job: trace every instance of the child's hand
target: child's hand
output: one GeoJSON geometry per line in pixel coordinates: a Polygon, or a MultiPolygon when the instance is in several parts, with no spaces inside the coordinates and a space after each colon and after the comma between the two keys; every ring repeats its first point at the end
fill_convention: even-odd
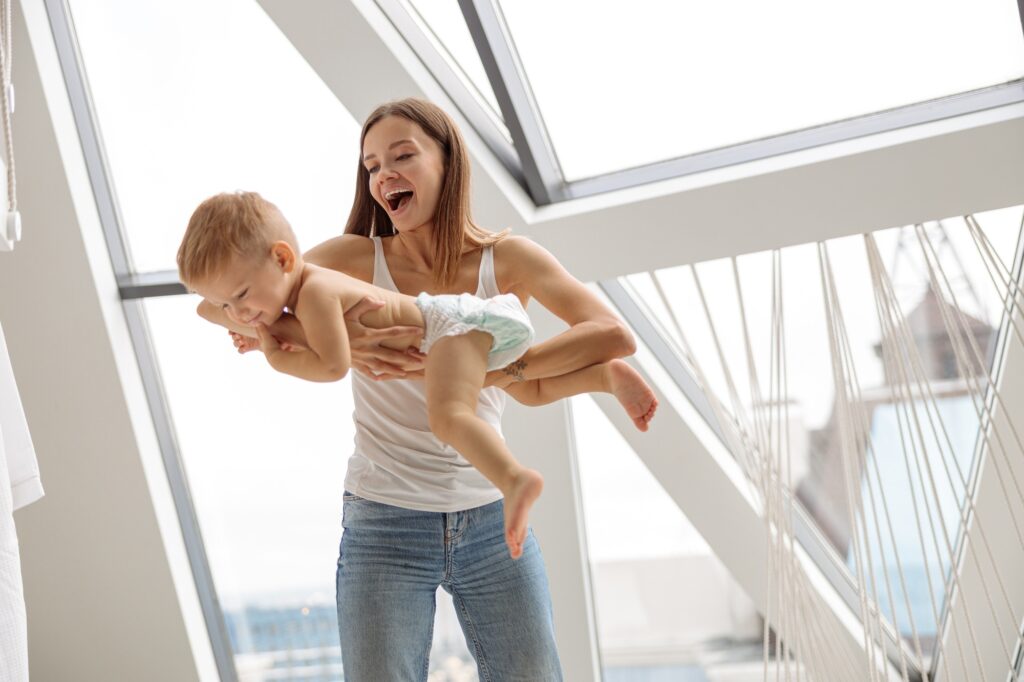
{"type": "Polygon", "coordinates": [[[272,362],[272,356],[276,353],[283,352],[282,344],[270,333],[266,326],[262,324],[258,324],[255,328],[258,336],[258,341],[259,347],[263,352],[268,360],[272,362]]]}
{"type": "MultiPolygon", "coordinates": [[[[251,351],[262,350],[260,342],[258,338],[244,335],[229,330],[228,332],[232,339],[235,347],[240,354],[243,354],[251,351]]],[[[299,350],[297,346],[289,342],[273,337],[278,343],[280,349],[284,351],[292,351],[299,350]]]]}
{"type": "Polygon", "coordinates": [[[257,338],[246,336],[230,330],[228,332],[238,353],[242,354],[256,350],[260,350],[260,343],[257,338]]]}

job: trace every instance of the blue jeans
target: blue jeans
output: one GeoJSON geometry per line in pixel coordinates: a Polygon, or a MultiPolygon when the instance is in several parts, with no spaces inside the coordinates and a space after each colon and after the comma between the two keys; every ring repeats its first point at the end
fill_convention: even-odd
{"type": "Polygon", "coordinates": [[[435,612],[435,592],[439,585],[451,594],[469,649],[477,662],[480,682],[546,682],[563,680],[555,644],[550,595],[540,547],[529,531],[522,558],[512,561],[504,540],[503,501],[464,511],[448,513],[416,511],[370,501],[346,493],[337,574],[337,607],[345,682],[417,682],[426,681],[435,612]]]}

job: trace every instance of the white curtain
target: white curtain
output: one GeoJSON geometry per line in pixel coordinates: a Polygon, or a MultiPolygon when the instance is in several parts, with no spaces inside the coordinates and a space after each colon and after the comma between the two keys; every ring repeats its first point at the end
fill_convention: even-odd
{"type": "Polygon", "coordinates": [[[28,666],[25,604],[23,594],[18,543],[13,516],[13,511],[40,498],[43,494],[35,455],[16,384],[1,326],[0,329],[0,682],[26,682],[28,678],[28,666]]]}

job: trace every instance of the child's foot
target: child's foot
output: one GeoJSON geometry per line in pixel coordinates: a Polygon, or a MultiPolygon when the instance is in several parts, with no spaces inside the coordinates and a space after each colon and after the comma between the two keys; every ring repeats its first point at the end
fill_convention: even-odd
{"type": "Polygon", "coordinates": [[[638,372],[623,360],[616,359],[608,363],[609,381],[610,390],[620,402],[638,429],[642,431],[648,431],[648,424],[654,416],[658,403],[654,393],[638,372]]]}
{"type": "Polygon", "coordinates": [[[510,488],[506,493],[504,501],[505,535],[512,559],[518,559],[522,555],[527,529],[528,512],[543,489],[543,479],[540,473],[532,469],[523,469],[521,473],[516,476],[510,488]]]}

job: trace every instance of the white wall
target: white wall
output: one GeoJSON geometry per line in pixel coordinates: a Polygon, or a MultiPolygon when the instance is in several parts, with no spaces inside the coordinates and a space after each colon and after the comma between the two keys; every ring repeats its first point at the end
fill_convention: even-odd
{"type": "MultiPolygon", "coordinates": [[[[133,418],[145,411],[131,354],[117,293],[95,214],[89,213],[89,187],[83,184],[80,153],[74,145],[59,148],[25,23],[28,14],[38,51],[49,36],[41,0],[15,4],[14,79],[17,92],[14,140],[24,237],[13,253],[0,254],[0,314],[38,456],[46,497],[17,513],[28,615],[31,677],[38,682],[56,681],[163,680],[182,682],[199,678],[156,512],[157,499],[166,513],[166,495],[148,484],[146,468],[153,474],[152,434],[133,429],[133,418]]],[[[67,96],[50,81],[49,97],[67,96]]]]}

